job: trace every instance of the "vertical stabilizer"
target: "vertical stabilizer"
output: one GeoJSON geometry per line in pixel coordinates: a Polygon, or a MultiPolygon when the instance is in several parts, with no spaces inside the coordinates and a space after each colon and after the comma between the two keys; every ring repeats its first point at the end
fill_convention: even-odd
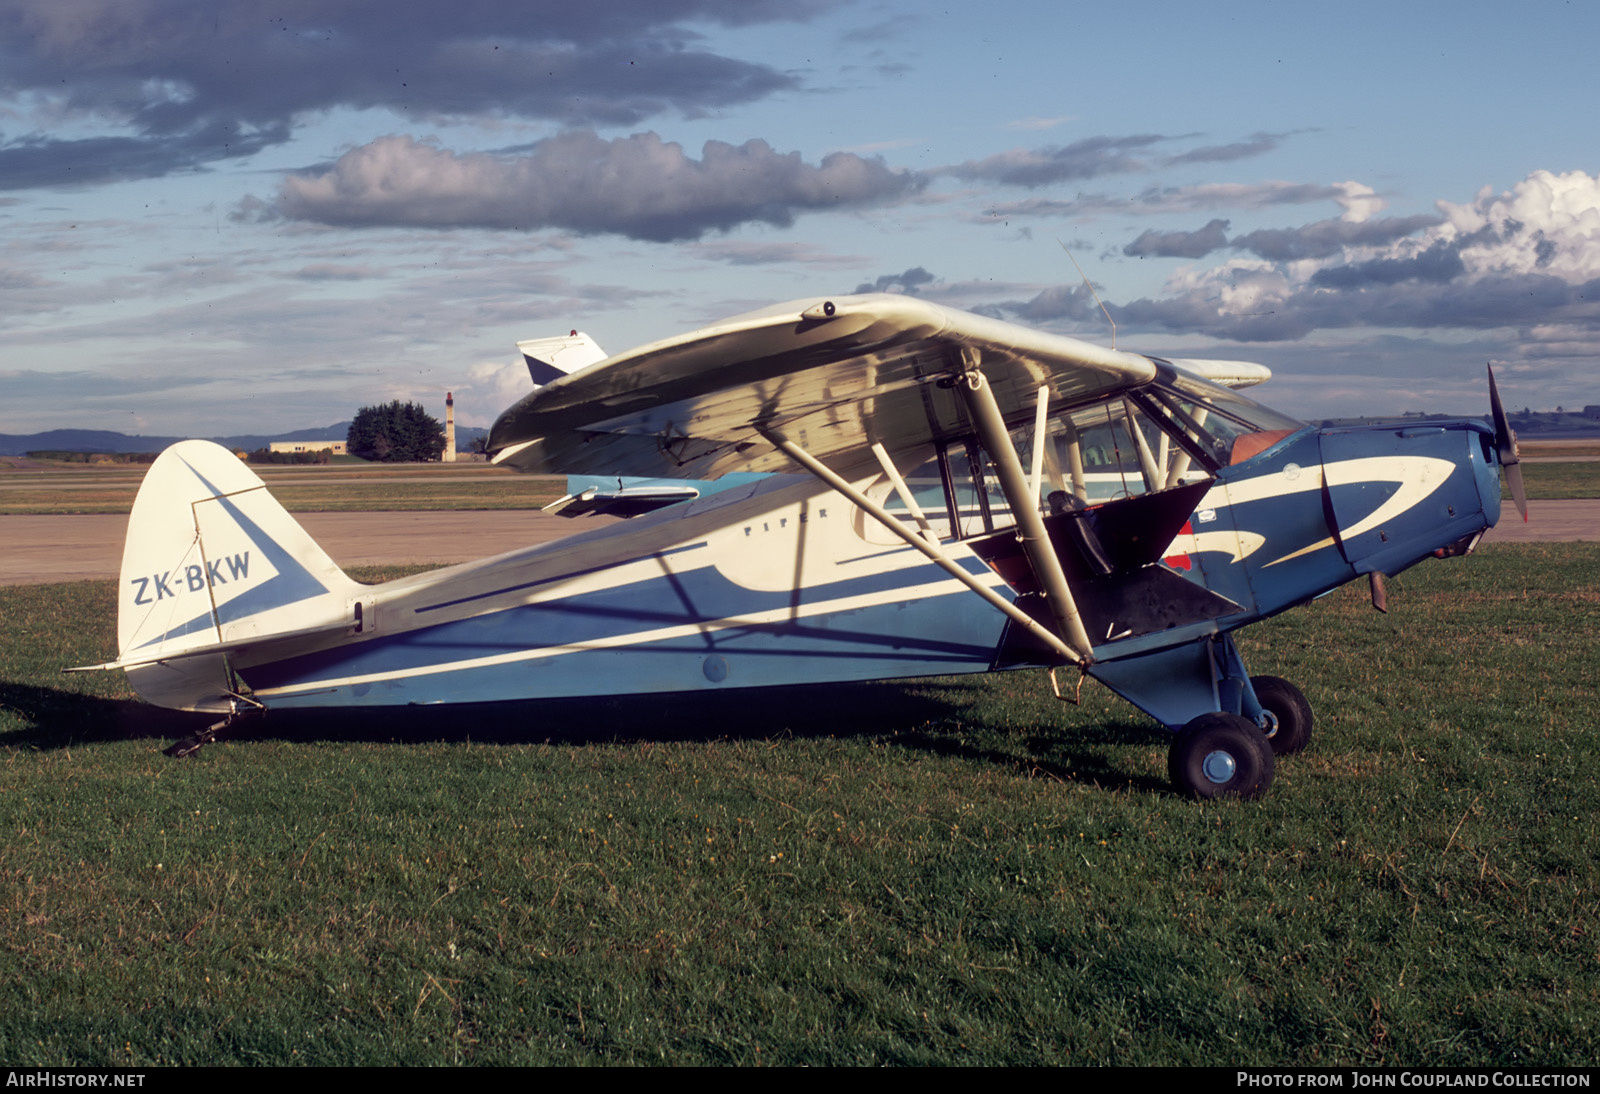
{"type": "Polygon", "coordinates": [[[264,487],[260,478],[227,449],[207,441],[184,441],[165,450],[145,476],[131,513],[118,588],[118,660],[129,663],[129,681],[145,698],[160,705],[199,710],[229,709],[227,666],[222,652],[207,653],[207,648],[335,626],[351,618],[361,586],[349,579],[264,487]]]}
{"type": "Polygon", "coordinates": [[[574,330],[568,335],[526,340],[517,343],[518,349],[522,352],[534,385],[538,387],[606,358],[606,354],[587,334],[574,330]]]}

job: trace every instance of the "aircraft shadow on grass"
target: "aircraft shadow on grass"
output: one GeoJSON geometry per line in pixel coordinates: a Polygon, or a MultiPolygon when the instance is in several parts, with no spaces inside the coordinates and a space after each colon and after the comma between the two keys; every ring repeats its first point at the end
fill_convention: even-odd
{"type": "MultiPolygon", "coordinates": [[[[1021,773],[1105,787],[1165,793],[1171,789],[1163,779],[1134,775],[1110,761],[1106,748],[1160,744],[1162,731],[1126,719],[1100,723],[1075,731],[1069,741],[1043,727],[1019,740],[1016,752],[982,745],[984,732],[964,725],[957,705],[894,682],[754,689],[704,695],[628,696],[419,708],[279,711],[241,726],[231,736],[236,741],[447,743],[467,741],[511,745],[546,743],[576,747],[612,743],[881,737],[898,749],[1017,769],[1021,773]]],[[[0,743],[21,749],[52,751],[91,743],[130,740],[166,741],[201,731],[215,716],[166,710],[137,700],[101,698],[63,689],[0,681],[0,708],[22,717],[27,726],[0,736],[0,743]]],[[[968,685],[945,681],[941,690],[966,690],[968,685]]]]}

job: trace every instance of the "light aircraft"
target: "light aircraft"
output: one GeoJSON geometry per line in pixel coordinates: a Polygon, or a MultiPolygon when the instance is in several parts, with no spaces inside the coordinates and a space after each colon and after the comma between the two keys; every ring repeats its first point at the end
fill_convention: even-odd
{"type": "Polygon", "coordinates": [[[585,335],[523,343],[536,388],[497,420],[488,441],[493,460],[522,470],[596,476],[568,493],[567,507],[654,477],[660,508],[616,522],[579,521],[563,540],[368,587],[349,580],[235,456],[205,441],[173,445],[150,467],[133,508],[119,583],[118,659],[136,691],[155,705],[227,715],[175,752],[189,751],[247,712],[683,692],[1000,671],[1035,666],[1072,668],[1103,683],[1174,732],[1168,767],[1176,787],[1196,797],[1259,796],[1271,783],[1276,758],[1306,747],[1313,711],[1294,684],[1247,673],[1232,632],[1368,574],[1381,609],[1381,580],[1425,558],[1466,554],[1499,516],[1503,472],[1522,506],[1515,442],[1490,379],[1494,426],[1468,419],[1315,428],[1266,408],[1238,391],[1271,375],[1256,363],[1147,358],[892,294],[792,301],[607,358],[585,335]]]}

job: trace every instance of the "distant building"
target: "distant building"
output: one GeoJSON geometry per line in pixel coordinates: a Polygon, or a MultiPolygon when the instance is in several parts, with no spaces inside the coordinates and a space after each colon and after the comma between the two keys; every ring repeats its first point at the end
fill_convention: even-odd
{"type": "Polygon", "coordinates": [[[1583,416],[1589,419],[1600,420],[1600,405],[1591,404],[1584,407],[1583,412],[1583,416]]]}
{"type": "Polygon", "coordinates": [[[314,453],[328,448],[335,455],[346,455],[346,439],[338,440],[290,441],[269,442],[269,451],[276,453],[298,453],[305,452],[314,453]]]}

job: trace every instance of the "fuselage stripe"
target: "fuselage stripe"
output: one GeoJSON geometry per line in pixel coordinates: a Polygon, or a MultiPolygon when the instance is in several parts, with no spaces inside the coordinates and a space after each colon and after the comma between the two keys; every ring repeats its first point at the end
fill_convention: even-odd
{"type": "Polygon", "coordinates": [[[794,607],[783,607],[762,612],[591,639],[583,642],[525,649],[447,662],[260,689],[254,693],[262,697],[285,696],[306,692],[420,676],[469,670],[553,657],[571,653],[651,644],[673,639],[742,628],[762,628],[804,617],[846,612],[912,600],[965,593],[966,589],[950,579],[794,607]]]}
{"type": "Polygon", "coordinates": [[[550,577],[527,582],[420,607],[413,609],[415,614],[419,614],[550,584],[568,581],[591,574],[620,568],[640,561],[663,558],[707,546],[708,540],[694,543],[612,563],[607,563],[550,577]]]}

